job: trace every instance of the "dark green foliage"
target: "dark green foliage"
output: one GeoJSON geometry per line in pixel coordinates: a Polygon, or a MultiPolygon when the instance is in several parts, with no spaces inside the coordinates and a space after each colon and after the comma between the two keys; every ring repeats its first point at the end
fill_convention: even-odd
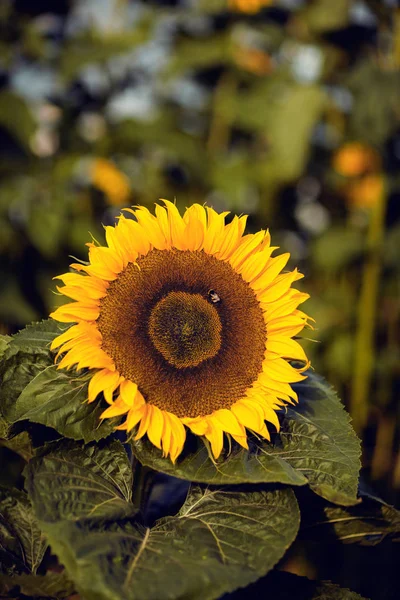
{"type": "Polygon", "coordinates": [[[63,436],[78,440],[82,439],[86,442],[100,439],[109,435],[115,427],[116,420],[107,420],[100,423],[100,415],[104,409],[99,401],[88,405],[87,398],[88,377],[77,375],[74,371],[58,370],[54,362],[54,354],[50,352],[51,341],[62,332],[59,324],[50,318],[49,320],[29,326],[11,338],[5,351],[0,366],[0,412],[3,416],[0,425],[7,434],[7,425],[26,420],[51,427],[63,436]]]}
{"type": "Polygon", "coordinates": [[[357,543],[366,546],[375,546],[387,538],[400,539],[400,511],[389,505],[378,498],[373,496],[362,494],[360,504],[353,507],[340,507],[324,502],[307,502],[302,505],[302,537],[306,539],[329,541],[333,543],[338,540],[347,544],[357,543]]]}
{"type": "Polygon", "coordinates": [[[44,536],[39,528],[30,503],[25,493],[5,488],[0,488],[0,573],[8,575],[15,573],[30,573],[35,574],[43,558],[47,545],[44,536]]]}
{"type": "Polygon", "coordinates": [[[64,572],[49,571],[46,575],[39,575],[23,574],[11,576],[0,576],[0,594],[5,594],[11,598],[16,597],[21,598],[20,594],[33,598],[53,598],[60,599],[65,598],[72,594],[75,588],[73,583],[69,580],[64,572]]]}
{"type": "Polygon", "coordinates": [[[299,514],[294,494],[290,489],[252,490],[245,491],[210,488],[193,485],[183,506],[176,516],[161,519],[150,529],[143,526],[128,503],[125,491],[130,483],[127,477],[128,462],[120,446],[111,441],[101,449],[94,446],[86,447],[71,442],[48,449],[30,463],[27,469],[27,486],[39,521],[48,538],[52,548],[66,567],[69,574],[85,598],[115,598],[160,600],[179,597],[202,598],[217,598],[223,593],[252,582],[272,568],[295,539],[299,524],[299,514]]]}
{"type": "Polygon", "coordinates": [[[178,461],[176,467],[167,459],[162,459],[160,451],[147,441],[143,440],[131,443],[134,453],[143,464],[172,475],[193,481],[213,484],[264,483],[276,482],[294,485],[304,485],[308,483],[316,493],[337,504],[350,505],[357,503],[357,493],[360,447],[359,442],[350,425],[349,418],[335,392],[321,377],[309,371],[307,380],[296,386],[296,390],[299,396],[299,404],[287,409],[282,425],[282,430],[274,445],[264,441],[253,441],[249,452],[236,446],[229,455],[214,463],[209,457],[208,452],[201,440],[195,441],[196,449],[178,461]]]}

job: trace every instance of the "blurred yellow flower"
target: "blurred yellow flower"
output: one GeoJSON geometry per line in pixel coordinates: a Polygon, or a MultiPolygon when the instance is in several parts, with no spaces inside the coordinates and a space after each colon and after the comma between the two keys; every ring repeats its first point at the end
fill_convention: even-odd
{"type": "Polygon", "coordinates": [[[269,6],[273,3],[273,0],[228,0],[229,9],[233,10],[246,13],[253,14],[257,13],[259,11],[264,7],[269,6]]]}
{"type": "Polygon", "coordinates": [[[333,160],[333,168],[341,175],[347,177],[355,177],[370,172],[378,171],[380,168],[380,158],[377,152],[371,147],[360,142],[348,142],[339,148],[334,155],[333,160]]]}
{"type": "Polygon", "coordinates": [[[375,174],[370,174],[354,181],[347,187],[347,198],[350,205],[356,208],[370,209],[382,199],[385,189],[385,181],[382,173],[375,174]]]}
{"type": "Polygon", "coordinates": [[[272,69],[271,57],[265,52],[261,50],[240,47],[235,50],[234,54],[235,60],[238,66],[248,71],[257,75],[265,75],[271,73],[272,69]]]}
{"type": "Polygon", "coordinates": [[[106,159],[102,158],[97,158],[93,160],[91,167],[91,181],[92,185],[103,192],[111,205],[120,206],[125,204],[129,198],[131,193],[131,190],[128,177],[117,168],[113,163],[106,159]]]}

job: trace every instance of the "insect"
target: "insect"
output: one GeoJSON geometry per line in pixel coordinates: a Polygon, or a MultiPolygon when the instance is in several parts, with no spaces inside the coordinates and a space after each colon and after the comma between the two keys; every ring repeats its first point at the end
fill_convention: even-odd
{"type": "Polygon", "coordinates": [[[208,297],[210,301],[214,304],[221,302],[221,299],[217,293],[212,289],[211,288],[208,292],[208,297]]]}

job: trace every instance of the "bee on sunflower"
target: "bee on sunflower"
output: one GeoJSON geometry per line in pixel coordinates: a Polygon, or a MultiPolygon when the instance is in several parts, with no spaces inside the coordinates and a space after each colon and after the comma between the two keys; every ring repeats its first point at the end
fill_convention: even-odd
{"type": "Polygon", "coordinates": [[[118,428],[132,432],[136,440],[147,434],[150,441],[174,462],[183,450],[187,429],[209,441],[215,459],[221,455],[225,432],[243,447],[248,448],[246,429],[270,440],[266,422],[273,424],[279,430],[278,410],[288,403],[297,402],[297,396],[291,384],[305,379],[303,372],[309,365],[304,350],[294,338],[307,324],[308,316],[297,307],[310,296],[290,286],[303,276],[296,270],[283,272],[290,254],[272,256],[274,251],[268,231],[244,235],[247,216],[235,217],[225,225],[226,212],[218,213],[211,208],[193,204],[181,215],[173,203],[164,200],[164,205],[155,205],[155,216],[144,206],[126,210],[129,216],[121,215],[116,226],[105,226],[107,247],[90,242],[88,264],[71,264],[72,272],[58,276],[64,285],[57,290],[74,301],[58,308],[50,316],[58,322],[74,324],[54,340],[51,349],[58,349],[59,368],[89,369],[88,402],[95,402],[101,392],[109,406],[102,414],[103,419],[124,415],[125,419],[118,428]],[[304,368],[294,368],[289,360],[303,361],[304,368]]]}

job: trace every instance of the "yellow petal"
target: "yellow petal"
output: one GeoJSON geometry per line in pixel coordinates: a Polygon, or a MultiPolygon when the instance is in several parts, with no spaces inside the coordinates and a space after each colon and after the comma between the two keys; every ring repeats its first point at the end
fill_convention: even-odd
{"type": "Polygon", "coordinates": [[[82,329],[81,324],[78,324],[68,328],[65,332],[55,338],[52,342],[50,348],[52,350],[54,350],[71,339],[76,338],[82,335],[82,329]]]}
{"type": "Polygon", "coordinates": [[[242,229],[243,222],[236,215],[230,224],[226,226],[220,246],[219,251],[215,254],[220,260],[224,260],[230,257],[239,244],[241,239],[242,229]]]}
{"type": "Polygon", "coordinates": [[[119,378],[119,373],[116,371],[111,371],[107,369],[102,369],[104,370],[97,371],[91,378],[89,382],[88,391],[88,401],[89,403],[93,402],[102,391],[108,387],[112,386],[113,382],[119,378]]]}
{"type": "Polygon", "coordinates": [[[172,244],[176,248],[183,250],[188,249],[188,244],[185,235],[186,225],[176,206],[169,201],[163,200],[167,208],[168,214],[172,244]]]}
{"type": "Polygon", "coordinates": [[[247,258],[237,270],[238,270],[246,282],[253,282],[260,274],[264,272],[267,267],[274,259],[270,258],[272,253],[277,247],[267,247],[261,251],[254,254],[247,258]]]}
{"type": "MultiPolygon", "coordinates": [[[[129,407],[137,406],[139,405],[135,401],[136,395],[137,397],[138,388],[137,384],[134,383],[129,380],[126,380],[121,383],[120,389],[120,393],[124,401],[129,407]]],[[[142,398],[141,394],[140,395],[142,398]]]]}
{"type": "Polygon", "coordinates": [[[187,242],[187,249],[193,251],[200,250],[202,247],[204,239],[207,222],[206,217],[206,212],[203,206],[197,204],[193,204],[184,212],[183,219],[186,224],[185,235],[187,242]]]}
{"type": "Polygon", "coordinates": [[[248,445],[247,436],[236,436],[232,434],[231,434],[233,439],[241,446],[247,450],[249,449],[248,445]]]}
{"type": "Polygon", "coordinates": [[[243,237],[240,244],[229,259],[229,263],[231,264],[233,268],[238,269],[247,258],[248,257],[258,250],[260,245],[265,238],[266,232],[264,231],[260,231],[254,235],[250,234],[243,237]]]}
{"type": "Polygon", "coordinates": [[[164,427],[164,419],[163,412],[157,407],[153,405],[152,408],[152,414],[147,431],[147,435],[151,443],[158,448],[161,449],[161,439],[164,427]]]}
{"type": "Polygon", "coordinates": [[[281,255],[274,258],[270,259],[266,268],[259,277],[256,277],[251,283],[252,288],[256,290],[264,289],[274,281],[278,275],[286,265],[290,257],[290,253],[286,253],[281,255]]]}
{"type": "Polygon", "coordinates": [[[146,255],[151,248],[150,242],[141,226],[137,222],[132,219],[126,219],[125,216],[121,215],[118,221],[117,228],[117,232],[121,239],[121,243],[125,249],[129,262],[135,262],[139,255],[146,255]]]}
{"type": "Polygon", "coordinates": [[[177,458],[181,453],[186,439],[186,434],[184,426],[179,418],[175,415],[171,413],[168,413],[168,418],[171,424],[172,436],[170,452],[170,458],[174,464],[177,458]]]}
{"type": "Polygon", "coordinates": [[[170,452],[173,440],[172,435],[172,429],[168,414],[166,411],[163,411],[164,425],[162,434],[161,439],[162,448],[164,457],[168,456],[170,452]]]}
{"type": "Polygon", "coordinates": [[[146,406],[146,404],[142,404],[138,409],[134,408],[129,411],[126,423],[125,422],[125,428],[129,431],[131,431],[143,418],[147,411],[146,406]]]}
{"type": "Polygon", "coordinates": [[[204,251],[210,254],[213,254],[218,252],[220,248],[225,225],[225,217],[229,212],[218,213],[209,207],[206,207],[208,223],[204,238],[203,247],[204,251]]]}
{"type": "Polygon", "coordinates": [[[224,431],[233,435],[241,436],[246,435],[243,426],[244,425],[240,425],[234,414],[231,410],[225,409],[221,409],[214,412],[207,420],[212,420],[215,425],[220,428],[224,431]]]}
{"type": "Polygon", "coordinates": [[[144,407],[144,414],[140,423],[138,431],[135,437],[135,440],[138,440],[142,438],[146,433],[149,427],[151,420],[153,412],[153,406],[147,403],[144,407]]]}
{"type": "Polygon", "coordinates": [[[73,302],[59,307],[53,312],[50,315],[51,318],[61,322],[76,322],[81,320],[90,321],[95,321],[98,317],[100,313],[99,307],[94,304],[84,304],[81,302],[73,302]]]}
{"type": "Polygon", "coordinates": [[[246,428],[250,429],[256,432],[260,430],[264,426],[263,419],[263,411],[257,404],[253,404],[244,400],[240,400],[233,404],[231,408],[232,411],[235,415],[238,421],[243,424],[246,428]]]}
{"type": "Polygon", "coordinates": [[[110,406],[105,410],[103,412],[100,416],[100,419],[111,418],[125,414],[129,411],[129,406],[127,406],[121,397],[117,397],[119,398],[110,406]]]}
{"type": "Polygon", "coordinates": [[[307,378],[303,375],[302,375],[295,369],[290,365],[283,359],[278,359],[269,361],[268,366],[268,375],[273,379],[280,382],[287,382],[292,383],[301,381],[307,378]]]}
{"type": "Polygon", "coordinates": [[[220,456],[223,446],[223,431],[219,427],[214,425],[212,421],[209,421],[209,427],[208,432],[205,436],[208,440],[210,442],[212,451],[216,460],[220,456]]]}
{"type": "Polygon", "coordinates": [[[307,357],[303,349],[298,342],[284,336],[272,336],[267,339],[266,346],[267,350],[276,354],[284,358],[291,359],[297,359],[303,361],[308,362],[307,357]]]}

